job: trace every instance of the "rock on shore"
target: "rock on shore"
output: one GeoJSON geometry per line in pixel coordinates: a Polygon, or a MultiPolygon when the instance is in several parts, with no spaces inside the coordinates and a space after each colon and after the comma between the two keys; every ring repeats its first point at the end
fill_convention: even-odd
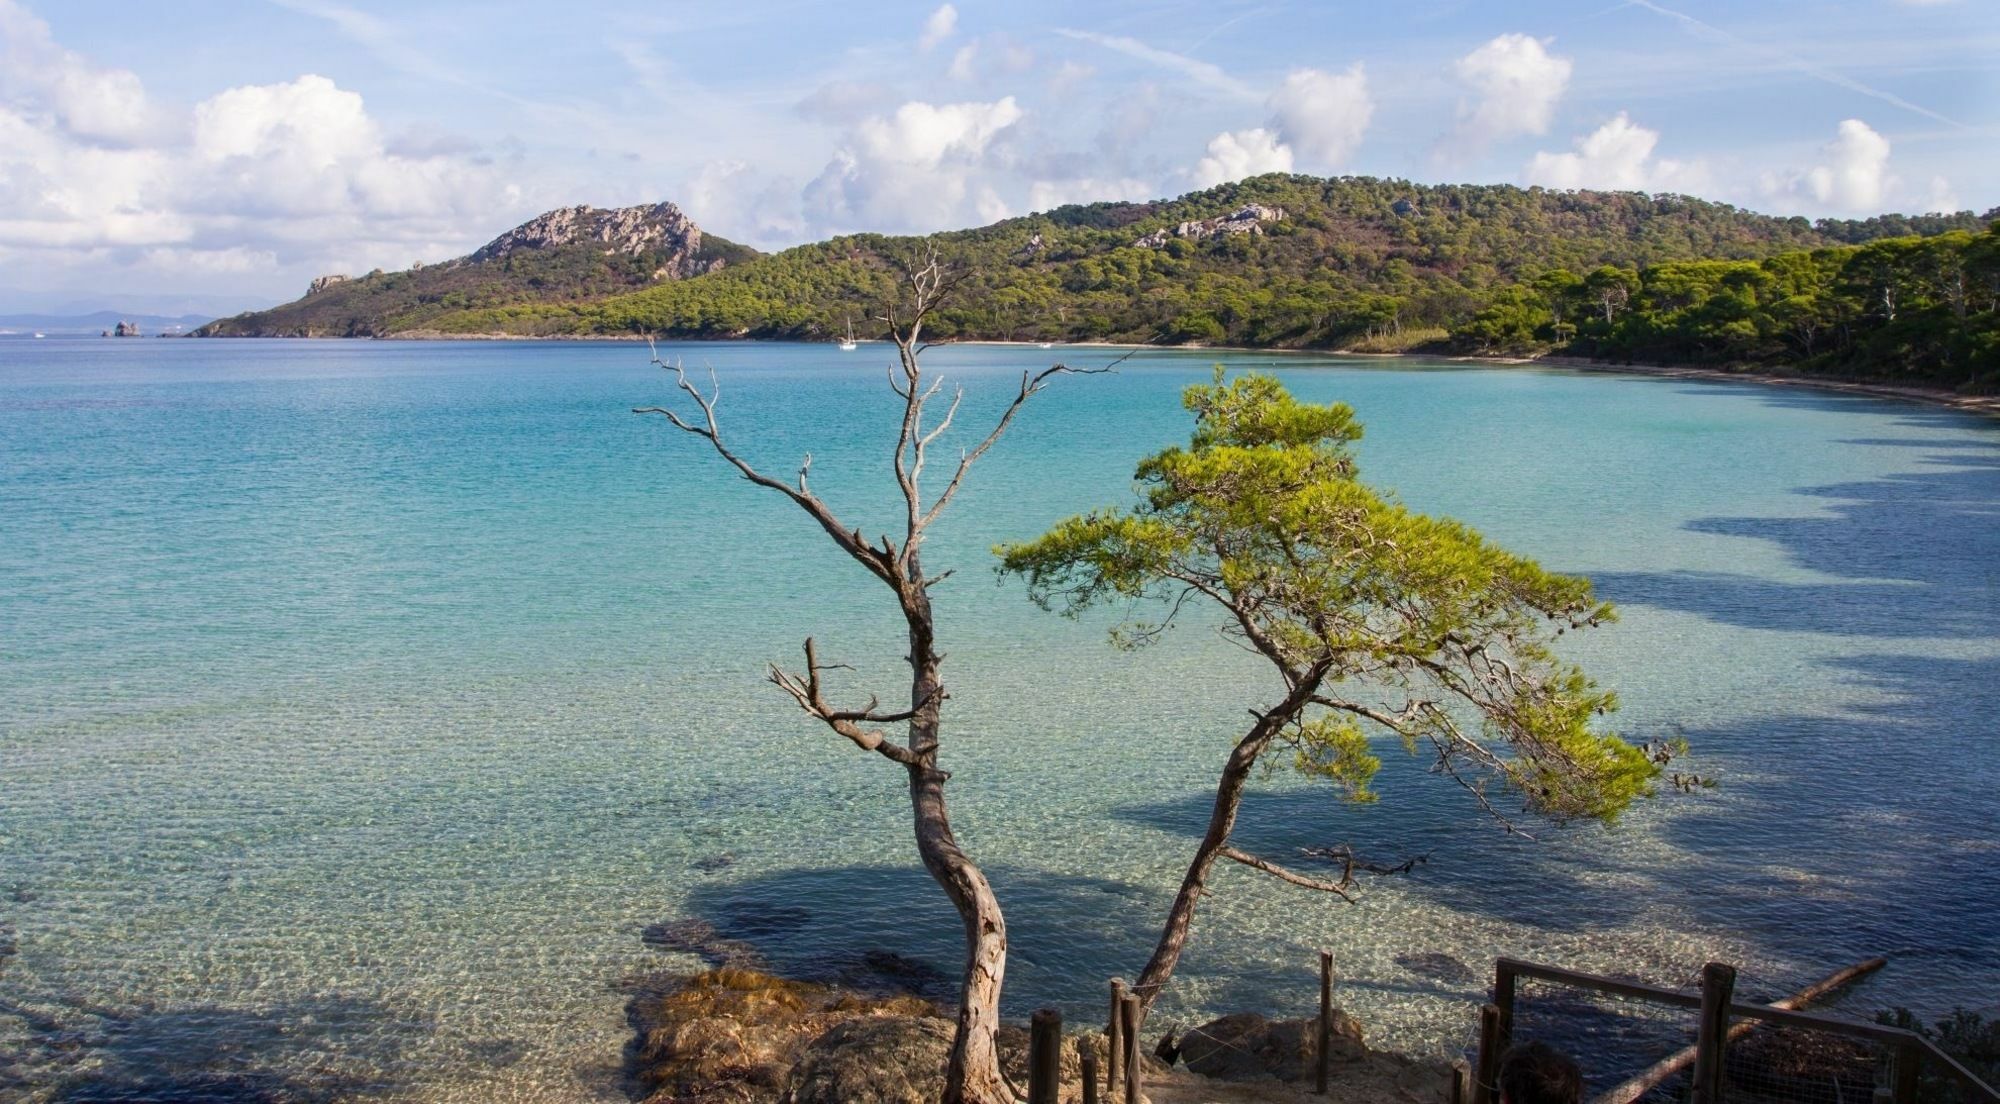
{"type": "MultiPolygon", "coordinates": [[[[939,1098],[954,1025],[939,1006],[917,997],[870,995],[839,986],[802,983],[731,965],[691,976],[660,975],[640,980],[627,1012],[637,1034],[627,1056],[631,1087],[644,1104],[930,1104],[939,1098]]],[[[1147,1056],[1146,1096],[1155,1104],[1207,1101],[1275,1102],[1303,1099],[1315,1065],[1315,1032],[1312,1020],[1276,1020],[1240,1013],[1191,1029],[1181,1038],[1182,1069],[1147,1056]]],[[[1367,1050],[1359,1024],[1343,1013],[1336,1018],[1332,1095],[1312,1100],[1351,1104],[1382,1099],[1445,1100],[1449,1074],[1440,1066],[1367,1050]]],[[[1101,1033],[1088,1029],[1066,1037],[1061,1058],[1062,1101],[1081,1099],[1081,1055],[1094,1052],[1104,1067],[1105,1042],[1101,1033]]],[[[1028,1033],[1009,1024],[997,1037],[1003,1072],[1015,1085],[1026,1086],[1028,1033]]]]}

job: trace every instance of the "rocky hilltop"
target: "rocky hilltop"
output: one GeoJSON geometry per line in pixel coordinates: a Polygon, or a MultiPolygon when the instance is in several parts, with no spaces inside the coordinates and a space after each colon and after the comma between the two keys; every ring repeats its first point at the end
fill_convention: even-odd
{"type": "Polygon", "coordinates": [[[521,250],[545,250],[580,244],[599,246],[604,254],[637,257],[654,251],[673,260],[654,274],[656,278],[684,278],[723,267],[723,258],[702,256],[703,231],[673,203],[664,203],[620,209],[603,209],[582,205],[548,212],[494,239],[467,259],[474,263],[503,259],[521,250]]]}
{"type": "Polygon", "coordinates": [[[467,256],[434,265],[417,264],[402,272],[374,272],[357,277],[331,273],[314,279],[301,299],[272,309],[220,320],[198,330],[200,336],[377,336],[422,329],[439,316],[470,310],[518,309],[532,305],[600,299],[713,272],[758,257],[756,250],[708,235],[674,204],[664,202],[627,208],[570,207],[547,212],[504,233],[467,256]]]}

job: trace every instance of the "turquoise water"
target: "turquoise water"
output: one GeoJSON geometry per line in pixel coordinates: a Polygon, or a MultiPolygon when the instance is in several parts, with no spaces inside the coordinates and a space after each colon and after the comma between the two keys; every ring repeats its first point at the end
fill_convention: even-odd
{"type": "MultiPolygon", "coordinates": [[[[0,1094],[39,1099],[382,1097],[449,1100],[615,1100],[629,979],[693,961],[642,942],[648,923],[700,917],[803,974],[886,948],[950,972],[956,926],[913,858],[900,773],[802,721],[761,675],[813,633],[859,694],[894,696],[900,641],[883,595],[796,512],[630,406],[666,400],[669,381],[632,345],[101,341],[0,342],[0,1094]]],[[[1345,1003],[1381,1042],[1436,1053],[1469,1041],[1479,982],[1427,953],[1478,965],[1501,953],[1682,983],[1709,957],[1741,963],[1748,992],[1768,992],[1877,952],[1893,962],[1850,1006],[1986,1007],[2000,1000],[2000,788],[2000,428],[1953,413],[1841,396],[1638,377],[1227,354],[1229,365],[1275,370],[1302,396],[1351,402],[1367,425],[1364,471],[1418,509],[1457,515],[1556,568],[1592,574],[1625,615],[1572,653],[1623,694],[1622,727],[1638,739],[1685,733],[1721,789],[1645,805],[1619,825],[1508,838],[1419,765],[1388,753],[1380,805],[1360,810],[1275,779],[1248,806],[1241,841],[1272,856],[1344,841],[1382,860],[1429,853],[1412,877],[1375,882],[1352,908],[1238,869],[1223,872],[1164,1014],[1183,1021],[1221,1009],[1299,1010],[1315,999],[1315,947],[1335,949],[1345,1003]]],[[[1272,689],[1263,671],[1196,624],[1136,656],[1106,648],[1103,627],[1046,616],[992,578],[987,546],[1127,495],[1132,461],[1187,431],[1175,395],[1218,356],[1148,351],[1109,376],[1068,379],[1036,401],[938,529],[929,562],[961,570],[939,593],[951,704],[946,750],[962,838],[994,875],[1013,929],[1007,1005],[1094,1011],[1104,977],[1137,971],[1177,877],[1229,736],[1272,689]]],[[[879,350],[727,343],[668,350],[718,374],[725,431],[777,472],[811,450],[816,484],[855,522],[887,528],[885,448],[893,433],[879,350]]],[[[968,389],[966,425],[982,423],[1028,365],[1108,361],[1105,350],[937,349],[929,364],[968,389]]]]}

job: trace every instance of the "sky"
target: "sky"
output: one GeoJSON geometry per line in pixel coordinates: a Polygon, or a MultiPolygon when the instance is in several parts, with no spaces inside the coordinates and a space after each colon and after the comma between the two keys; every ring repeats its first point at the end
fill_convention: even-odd
{"type": "Polygon", "coordinates": [[[1592,0],[1340,2],[781,2],[777,0],[368,0],[0,0],[0,311],[92,306],[218,313],[294,299],[315,275],[401,268],[459,256],[544,209],[675,201],[709,232],[769,250],[850,231],[915,232],[972,226],[1069,202],[1159,198],[1268,171],[1687,193],[1770,213],[1847,216],[2000,207],[2000,0],[1592,0]]]}

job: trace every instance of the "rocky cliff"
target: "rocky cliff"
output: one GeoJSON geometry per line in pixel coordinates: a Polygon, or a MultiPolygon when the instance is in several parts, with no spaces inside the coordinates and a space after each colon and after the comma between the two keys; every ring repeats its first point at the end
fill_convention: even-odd
{"type": "Polygon", "coordinates": [[[700,228],[671,202],[652,205],[614,209],[579,206],[550,211],[502,235],[466,258],[473,263],[503,259],[523,250],[544,250],[582,244],[599,248],[604,255],[636,257],[654,252],[664,261],[654,278],[683,278],[723,267],[724,258],[702,256],[703,234],[700,228]]]}
{"type": "Polygon", "coordinates": [[[374,272],[356,278],[330,274],[313,280],[303,298],[283,306],[214,322],[198,331],[203,336],[377,336],[423,330],[432,319],[457,311],[598,299],[707,273],[757,257],[756,251],[707,234],[673,203],[663,203],[616,209],[576,206],[547,212],[502,234],[468,256],[394,273],[374,272]]]}

